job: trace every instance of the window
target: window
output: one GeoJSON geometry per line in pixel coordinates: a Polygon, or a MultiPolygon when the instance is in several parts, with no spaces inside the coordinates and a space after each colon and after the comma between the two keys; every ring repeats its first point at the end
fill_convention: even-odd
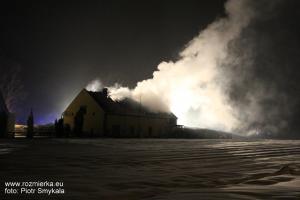
{"type": "Polygon", "coordinates": [[[81,112],[84,114],[88,113],[87,112],[87,106],[83,105],[81,105],[79,111],[80,109],[80,113],[81,112]]]}
{"type": "Polygon", "coordinates": [[[112,128],[112,136],[115,137],[119,137],[120,135],[120,125],[113,125],[112,128]]]}
{"type": "Polygon", "coordinates": [[[151,137],[152,137],[152,127],[148,127],[148,136],[151,137]]]}
{"type": "Polygon", "coordinates": [[[131,136],[135,136],[135,127],[134,126],[130,126],[130,132],[131,136]]]}

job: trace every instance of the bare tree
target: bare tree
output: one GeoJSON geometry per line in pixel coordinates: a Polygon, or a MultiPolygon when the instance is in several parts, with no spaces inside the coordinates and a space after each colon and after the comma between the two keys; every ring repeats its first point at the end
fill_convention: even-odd
{"type": "Polygon", "coordinates": [[[17,103],[21,100],[23,100],[25,96],[24,87],[21,80],[21,67],[19,66],[13,66],[8,69],[1,68],[4,66],[0,66],[0,91],[1,89],[6,104],[8,109],[10,112],[14,112],[16,108],[17,103]]]}

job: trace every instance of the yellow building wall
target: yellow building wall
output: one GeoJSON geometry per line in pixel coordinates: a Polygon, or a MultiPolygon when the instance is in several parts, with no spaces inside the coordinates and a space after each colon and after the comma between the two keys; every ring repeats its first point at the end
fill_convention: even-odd
{"type": "Polygon", "coordinates": [[[67,108],[63,114],[64,124],[69,124],[72,130],[73,130],[74,126],[74,118],[81,106],[86,106],[87,111],[84,117],[83,132],[89,134],[93,133],[93,135],[96,135],[100,136],[104,134],[103,133],[104,111],[90,95],[84,88],[71,103],[67,108]]]}
{"type": "Polygon", "coordinates": [[[142,137],[162,137],[166,134],[171,130],[170,122],[169,118],[165,118],[149,117],[141,116],[127,115],[107,114],[106,123],[106,131],[108,136],[117,137],[125,137],[129,136],[142,137]]]}

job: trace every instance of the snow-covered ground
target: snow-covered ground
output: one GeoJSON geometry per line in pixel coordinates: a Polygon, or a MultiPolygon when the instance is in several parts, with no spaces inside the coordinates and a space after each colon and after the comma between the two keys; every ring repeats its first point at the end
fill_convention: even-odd
{"type": "Polygon", "coordinates": [[[2,188],[0,199],[32,199],[36,198],[41,199],[113,199],[119,200],[124,199],[147,199],[151,200],[162,199],[190,199],[300,199],[300,141],[278,140],[245,141],[231,140],[204,140],[154,139],[37,139],[31,140],[17,139],[15,140],[0,140],[0,178],[2,187],[5,181],[60,181],[64,182],[65,195],[60,195],[4,195],[2,188]]]}

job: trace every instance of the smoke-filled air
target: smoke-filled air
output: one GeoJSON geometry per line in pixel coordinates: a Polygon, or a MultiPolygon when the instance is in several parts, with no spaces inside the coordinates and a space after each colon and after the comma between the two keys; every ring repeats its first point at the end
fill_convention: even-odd
{"type": "MultiPolygon", "coordinates": [[[[250,76],[251,69],[255,68],[255,63],[251,60],[253,56],[253,45],[244,42],[242,37],[256,19],[263,16],[257,10],[257,4],[247,0],[228,0],[225,5],[225,16],[217,19],[203,30],[194,38],[193,38],[179,54],[179,59],[175,61],[164,61],[159,64],[151,79],[143,80],[137,83],[136,87],[132,89],[122,86],[117,83],[113,86],[109,87],[111,98],[119,100],[125,98],[131,98],[141,103],[153,111],[157,112],[166,111],[172,111],[178,118],[178,124],[193,127],[206,128],[248,134],[258,133],[262,131],[276,132],[278,127],[287,125],[285,121],[276,122],[276,127],[266,120],[271,118],[280,113],[275,108],[266,118],[261,102],[265,100],[276,98],[280,100],[275,89],[270,89],[262,82],[258,80],[247,86],[245,83],[250,76]],[[242,88],[243,92],[239,91],[239,96],[235,96],[235,91],[242,88]]],[[[262,5],[271,12],[276,2],[261,1],[262,5]]],[[[86,88],[92,90],[97,90],[102,84],[98,81],[94,81],[86,88]]]]}

